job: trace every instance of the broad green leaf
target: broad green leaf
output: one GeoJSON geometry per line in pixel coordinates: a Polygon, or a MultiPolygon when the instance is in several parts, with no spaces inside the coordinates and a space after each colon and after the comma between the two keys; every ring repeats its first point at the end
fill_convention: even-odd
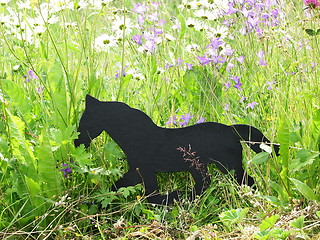
{"type": "Polygon", "coordinates": [[[280,175],[283,181],[287,188],[288,189],[289,189],[288,176],[288,167],[289,151],[290,135],[289,131],[289,127],[287,123],[286,119],[284,119],[280,127],[278,135],[278,139],[280,144],[280,149],[281,161],[282,169],[280,175]]]}
{"type": "Polygon", "coordinates": [[[72,86],[69,86],[63,71],[63,68],[59,62],[55,62],[50,64],[47,71],[48,71],[47,79],[46,79],[48,83],[51,100],[52,107],[54,111],[54,114],[52,114],[52,119],[57,127],[60,129],[63,129],[67,127],[69,122],[69,102],[67,98],[67,88],[72,86]]]}
{"type": "Polygon", "coordinates": [[[136,191],[135,187],[133,186],[130,186],[126,187],[122,187],[117,191],[121,193],[122,193],[125,198],[126,198],[131,194],[135,193],[136,191]]]}
{"type": "Polygon", "coordinates": [[[13,150],[13,155],[30,167],[29,171],[33,167],[34,169],[35,163],[35,159],[31,146],[30,142],[25,138],[25,123],[18,117],[11,114],[8,109],[6,109],[7,115],[8,116],[7,123],[8,123],[11,140],[11,146],[13,150]]]}
{"type": "Polygon", "coordinates": [[[317,29],[316,31],[312,29],[305,29],[305,31],[308,35],[312,36],[316,36],[316,35],[320,34],[320,29],[317,29]]]}
{"type": "Polygon", "coordinates": [[[26,89],[22,87],[24,85],[20,85],[12,81],[8,80],[1,80],[4,90],[10,98],[14,107],[18,109],[20,114],[22,115],[24,119],[28,119],[30,118],[30,114],[33,107],[33,106],[27,95],[26,89]]]}
{"type": "Polygon", "coordinates": [[[252,158],[251,162],[255,164],[261,164],[267,161],[270,155],[270,153],[266,152],[261,152],[257,154],[252,158]]]}
{"type": "Polygon", "coordinates": [[[292,178],[290,178],[291,181],[302,195],[308,199],[311,200],[316,200],[316,196],[313,191],[307,184],[300,181],[296,179],[292,178]]]}
{"type": "Polygon", "coordinates": [[[86,150],[83,144],[78,147],[77,148],[73,147],[70,148],[71,154],[72,156],[75,160],[77,164],[79,164],[80,167],[83,168],[85,167],[93,164],[92,156],[90,153],[86,152],[86,150]]]}
{"type": "Polygon", "coordinates": [[[305,217],[303,216],[301,216],[291,221],[290,225],[293,227],[300,229],[302,229],[304,225],[304,223],[305,217]]]}
{"type": "Polygon", "coordinates": [[[289,166],[290,171],[297,171],[301,170],[305,167],[312,164],[319,155],[318,153],[311,153],[310,151],[303,149],[299,150],[298,150],[296,154],[296,158],[292,160],[289,166]]]}
{"type": "Polygon", "coordinates": [[[40,136],[39,140],[40,140],[39,144],[36,149],[36,152],[38,160],[38,167],[39,179],[41,183],[42,188],[49,198],[55,195],[59,195],[61,187],[61,175],[57,167],[57,163],[54,157],[52,152],[53,152],[51,147],[49,143],[49,137],[45,127],[40,136]]]}
{"type": "Polygon", "coordinates": [[[275,223],[276,223],[280,216],[278,215],[275,215],[268,217],[264,219],[260,225],[259,224],[260,231],[263,231],[273,227],[275,223]]]}
{"type": "Polygon", "coordinates": [[[124,93],[125,92],[128,85],[132,77],[132,76],[133,75],[129,74],[124,77],[120,77],[119,80],[120,78],[120,85],[117,97],[117,99],[119,102],[122,98],[124,93]]]}
{"type": "Polygon", "coordinates": [[[29,191],[29,195],[33,206],[35,207],[39,207],[44,203],[44,199],[40,197],[40,195],[41,189],[39,184],[31,178],[25,176],[25,181],[29,191]]]}
{"type": "Polygon", "coordinates": [[[238,224],[241,223],[241,222],[247,213],[249,209],[248,208],[244,208],[244,209],[239,208],[237,209],[232,209],[228,211],[224,212],[222,212],[219,216],[220,220],[229,228],[234,224],[238,224]]]}

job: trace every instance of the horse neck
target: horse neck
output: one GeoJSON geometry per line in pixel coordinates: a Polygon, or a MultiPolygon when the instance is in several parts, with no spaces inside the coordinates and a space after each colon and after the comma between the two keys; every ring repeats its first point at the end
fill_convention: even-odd
{"type": "Polygon", "coordinates": [[[154,124],[152,120],[146,115],[140,115],[139,117],[132,120],[126,118],[120,119],[111,124],[107,124],[104,129],[109,135],[121,148],[127,155],[130,154],[145,145],[148,144],[158,135],[160,128],[154,124]]]}

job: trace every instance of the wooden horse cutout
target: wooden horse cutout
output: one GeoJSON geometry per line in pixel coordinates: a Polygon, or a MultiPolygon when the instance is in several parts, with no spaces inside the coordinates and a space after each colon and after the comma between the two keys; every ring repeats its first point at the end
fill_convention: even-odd
{"type": "MultiPolygon", "coordinates": [[[[207,171],[207,164],[214,163],[224,174],[229,170],[234,170],[236,179],[242,185],[244,176],[244,171],[242,165],[242,148],[240,140],[271,143],[260,131],[253,127],[248,125],[233,125],[229,126],[214,122],[210,122],[202,123],[187,127],[179,128],[163,128],[156,125],[149,116],[137,109],[132,108],[126,104],[121,102],[106,102],[100,101],[89,95],[86,95],[86,108],[81,118],[78,130],[80,134],[78,138],[75,142],[76,147],[83,143],[87,148],[90,144],[91,140],[98,136],[102,131],[106,131],[113,140],[118,144],[125,154],[128,160],[129,170],[121,179],[116,182],[116,187],[124,187],[141,183],[143,178],[146,196],[150,196],[147,201],[154,203],[163,203],[166,199],[170,202],[177,198],[177,192],[175,191],[166,196],[158,194],[154,195],[152,194],[158,191],[158,187],[156,174],[159,172],[173,172],[190,171],[195,181],[195,188],[196,194],[201,194],[208,184],[204,186],[203,172],[191,166],[190,162],[184,160],[181,152],[177,150],[179,147],[188,149],[189,145],[199,158],[199,162],[204,166],[204,171],[207,171]]],[[[248,144],[256,153],[261,152],[259,144],[248,144]]],[[[253,185],[254,181],[249,175],[247,185],[253,185]]],[[[274,150],[278,153],[277,145],[274,150]]]]}

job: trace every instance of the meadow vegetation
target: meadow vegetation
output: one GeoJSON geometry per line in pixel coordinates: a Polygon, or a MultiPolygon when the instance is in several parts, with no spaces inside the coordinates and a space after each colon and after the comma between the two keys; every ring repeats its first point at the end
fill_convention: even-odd
{"type": "Polygon", "coordinates": [[[320,3],[316,0],[218,0],[180,1],[160,0],[156,2],[116,0],[0,0],[0,236],[4,239],[242,239],[320,239],[320,159],[320,104],[319,69],[320,3]],[[192,180],[187,173],[159,174],[158,181],[164,193],[169,186],[181,188],[181,200],[173,205],[155,206],[147,202],[141,186],[132,186],[111,191],[112,184],[126,171],[125,155],[105,132],[95,140],[88,149],[74,146],[73,142],[77,137],[77,125],[84,108],[84,98],[88,93],[103,101],[122,101],[147,113],[157,125],[164,127],[181,127],[206,121],[212,121],[228,124],[249,124],[259,129],[275,144],[280,144],[280,156],[275,156],[268,149],[256,155],[245,146],[243,162],[249,174],[256,180],[256,190],[235,184],[231,177],[220,173],[211,166],[212,184],[204,194],[191,201],[184,196],[192,186],[192,180]]]}

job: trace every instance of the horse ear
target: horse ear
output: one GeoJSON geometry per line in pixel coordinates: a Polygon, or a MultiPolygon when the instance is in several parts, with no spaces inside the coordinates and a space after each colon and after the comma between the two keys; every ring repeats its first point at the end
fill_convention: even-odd
{"type": "Polygon", "coordinates": [[[86,106],[89,106],[87,105],[92,104],[100,102],[99,100],[95,98],[88,94],[86,96],[86,106]]]}

